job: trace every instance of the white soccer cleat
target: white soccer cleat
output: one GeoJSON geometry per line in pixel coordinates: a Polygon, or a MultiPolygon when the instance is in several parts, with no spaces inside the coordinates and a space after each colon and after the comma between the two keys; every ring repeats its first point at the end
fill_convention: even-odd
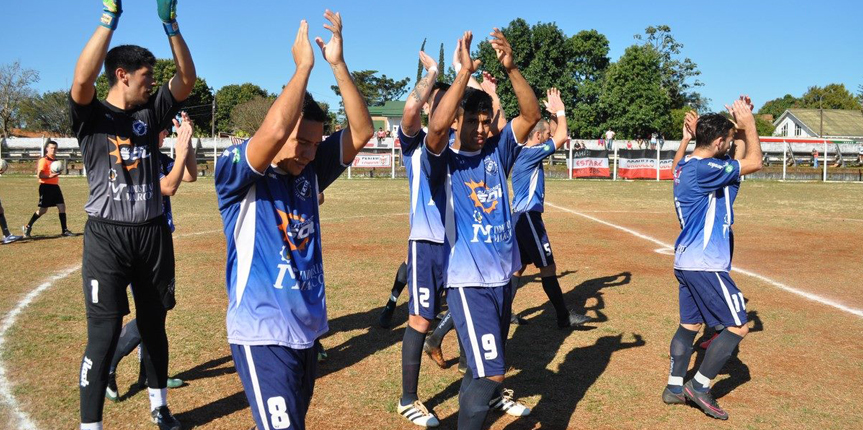
{"type": "Polygon", "coordinates": [[[521,417],[527,416],[531,413],[530,409],[523,404],[513,399],[513,389],[504,389],[501,396],[491,400],[489,403],[490,408],[496,410],[500,410],[512,416],[521,417]]]}
{"type": "Polygon", "coordinates": [[[417,400],[408,405],[402,405],[399,401],[398,411],[399,413],[414,424],[423,427],[437,427],[439,424],[437,417],[432,413],[428,411],[421,401],[417,400]]]}

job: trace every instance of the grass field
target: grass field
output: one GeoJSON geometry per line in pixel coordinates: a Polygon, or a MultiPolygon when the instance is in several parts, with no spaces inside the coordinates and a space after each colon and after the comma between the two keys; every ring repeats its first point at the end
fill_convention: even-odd
{"type": "MultiPolygon", "coordinates": [[[[546,222],[567,304],[596,319],[581,331],[556,330],[554,314],[535,275],[519,292],[513,309],[531,322],[511,329],[506,355],[509,368],[506,385],[534,412],[520,420],[491,412],[489,420],[493,429],[635,428],[863,428],[863,318],[848,311],[863,309],[861,184],[749,182],[743,184],[736,208],[734,264],[776,283],[738,273],[732,275],[748,299],[751,333],[718,378],[713,389],[732,418],[726,422],[713,421],[691,406],[666,407],[659,398],[667,378],[669,341],[677,326],[677,289],[672,270],[672,257],[662,248],[673,243],[679,230],[667,182],[551,181],[547,185],[546,222]],[[844,305],[846,310],[820,303],[777,287],[777,283],[844,305]]],[[[322,228],[331,332],[322,340],[330,359],[322,364],[307,422],[310,429],[415,429],[394,411],[400,392],[400,343],[405,326],[407,293],[402,295],[393,330],[374,327],[398,265],[405,257],[407,232],[407,183],[402,180],[338,180],[328,191],[322,211],[322,228]]],[[[0,294],[2,381],[9,393],[0,405],[0,421],[19,429],[19,413],[12,408],[12,399],[39,429],[74,429],[78,421],[78,369],[86,338],[80,272],[82,237],[61,238],[55,210],[36,223],[33,240],[0,247],[0,294]],[[47,288],[9,322],[25,296],[41,285],[47,288]]],[[[198,183],[184,185],[174,200],[178,306],[167,317],[171,352],[170,372],[189,384],[169,392],[170,404],[186,428],[246,429],[254,423],[231,360],[225,332],[224,243],[211,179],[203,177],[198,183]]],[[[442,428],[455,429],[460,375],[455,369],[457,344],[451,333],[442,347],[453,366],[442,370],[426,359],[422,366],[419,395],[442,420],[442,428]]],[[[0,178],[0,198],[13,229],[26,222],[37,201],[35,180],[29,176],[0,178]]],[[[149,429],[146,394],[137,393],[105,406],[106,429],[149,429]]],[[[83,232],[86,182],[80,178],[61,179],[72,231],[83,232]]],[[[121,363],[117,380],[123,394],[137,376],[137,360],[132,356],[121,363]]]]}

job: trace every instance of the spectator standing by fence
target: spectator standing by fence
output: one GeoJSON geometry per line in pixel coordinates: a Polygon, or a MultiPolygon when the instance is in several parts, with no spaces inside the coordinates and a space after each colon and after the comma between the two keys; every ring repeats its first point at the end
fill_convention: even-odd
{"type": "Polygon", "coordinates": [[[37,174],[39,182],[39,199],[37,211],[31,217],[27,225],[22,227],[23,233],[25,238],[30,238],[33,224],[52,207],[58,207],[62,236],[73,236],[74,234],[68,230],[65,209],[65,204],[62,192],[59,186],[59,173],[51,172],[51,164],[56,160],[57,142],[50,140],[45,144],[44,151],[45,156],[39,159],[37,166],[37,174]]]}
{"type": "Polygon", "coordinates": [[[380,126],[378,131],[376,135],[377,139],[377,143],[379,147],[381,145],[383,140],[386,136],[386,134],[380,126]]]}
{"type": "Polygon", "coordinates": [[[608,129],[605,133],[605,140],[606,148],[609,152],[613,150],[613,144],[616,133],[610,129],[608,129]]]}
{"type": "Polygon", "coordinates": [[[813,149],[812,153],[813,161],[813,168],[818,168],[818,158],[820,154],[817,149],[813,149]]]}

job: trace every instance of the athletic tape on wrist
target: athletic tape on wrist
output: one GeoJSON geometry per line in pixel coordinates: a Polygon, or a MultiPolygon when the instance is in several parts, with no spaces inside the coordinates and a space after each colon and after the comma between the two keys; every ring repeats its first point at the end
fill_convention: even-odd
{"type": "Polygon", "coordinates": [[[436,73],[435,74],[439,72],[438,68],[437,67],[433,67],[427,70],[429,74],[434,73],[436,73]]]}
{"type": "Polygon", "coordinates": [[[454,63],[453,67],[454,67],[455,72],[457,73],[461,70],[462,66],[460,63],[454,63]]]}
{"type": "Polygon", "coordinates": [[[556,116],[560,117],[561,116],[565,116],[565,110],[559,110],[556,112],[556,116]]]}
{"type": "Polygon", "coordinates": [[[116,30],[118,23],[119,19],[119,15],[108,11],[104,11],[101,17],[100,21],[100,25],[111,30],[116,30]]]}
{"type": "Polygon", "coordinates": [[[163,22],[163,25],[166,35],[170,36],[174,36],[180,34],[180,30],[179,29],[178,24],[175,20],[170,22],[163,22]]]}

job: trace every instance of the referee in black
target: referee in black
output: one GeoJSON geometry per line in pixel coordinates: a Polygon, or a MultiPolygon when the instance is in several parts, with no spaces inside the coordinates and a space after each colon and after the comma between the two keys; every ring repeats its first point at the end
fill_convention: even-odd
{"type": "Polygon", "coordinates": [[[168,344],[165,328],[166,312],[174,306],[174,253],[170,230],[164,213],[160,186],[158,136],[171,122],[194,87],[196,73],[191,55],[176,23],[176,1],[156,0],[173,55],[177,73],[167,83],[155,89],[153,70],[156,60],[150,50],[134,45],[123,45],[108,49],[121,12],[120,1],[105,0],[102,19],[77,60],[70,95],[70,111],[73,129],[80,145],[88,175],[89,199],[84,208],[89,217],[84,230],[82,274],[88,337],[79,375],[81,430],[101,430],[103,408],[111,358],[118,341],[123,316],[129,313],[126,285],[132,284],[138,330],[151,359],[146,362],[150,403],[150,418],[163,430],[178,430],[182,427],[167,407],[168,344]],[[105,100],[97,100],[94,85],[103,64],[110,89],[105,100]]]}

